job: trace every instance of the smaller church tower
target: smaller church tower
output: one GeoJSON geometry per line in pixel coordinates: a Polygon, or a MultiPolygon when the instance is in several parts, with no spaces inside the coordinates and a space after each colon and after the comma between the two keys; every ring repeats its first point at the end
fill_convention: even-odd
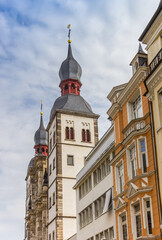
{"type": "Polygon", "coordinates": [[[43,118],[42,105],[41,103],[40,124],[39,128],[36,132],[34,138],[35,143],[34,147],[35,151],[35,156],[30,160],[27,171],[26,182],[26,206],[25,227],[25,240],[47,240],[47,197],[48,180],[47,167],[48,145],[48,135],[43,123],[43,118]]]}

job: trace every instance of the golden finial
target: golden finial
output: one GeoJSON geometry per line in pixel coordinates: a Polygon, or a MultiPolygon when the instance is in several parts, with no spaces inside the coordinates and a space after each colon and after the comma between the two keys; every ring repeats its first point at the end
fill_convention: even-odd
{"type": "Polygon", "coordinates": [[[69,24],[68,23],[67,29],[69,29],[68,34],[68,39],[69,37],[68,42],[69,43],[71,43],[70,35],[71,31],[71,27],[70,29],[71,25],[69,24]]]}
{"type": "Polygon", "coordinates": [[[43,115],[42,108],[42,99],[41,101],[41,110],[40,114],[43,115]]]}

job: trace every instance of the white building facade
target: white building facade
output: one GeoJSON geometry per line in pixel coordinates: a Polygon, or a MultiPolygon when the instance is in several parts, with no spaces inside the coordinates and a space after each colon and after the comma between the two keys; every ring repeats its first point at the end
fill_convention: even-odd
{"type": "Polygon", "coordinates": [[[76,179],[76,183],[74,187],[76,190],[77,212],[77,240],[100,240],[107,239],[105,240],[115,239],[115,219],[113,203],[113,177],[110,162],[113,157],[114,151],[114,129],[112,125],[109,129],[88,155],[86,159],[85,165],[82,170],[78,174],[76,179]]]}
{"type": "Polygon", "coordinates": [[[98,141],[98,115],[94,114],[90,106],[80,95],[80,90],[81,84],[80,80],[81,74],[81,68],[72,55],[71,45],[69,42],[67,59],[62,63],[59,74],[61,79],[60,86],[62,96],[57,99],[56,100],[51,111],[50,121],[47,128],[49,139],[48,173],[49,174],[48,189],[48,240],[65,240],[67,239],[76,233],[76,196],[73,187],[76,182],[76,175],[84,165],[85,158],[98,141]]]}

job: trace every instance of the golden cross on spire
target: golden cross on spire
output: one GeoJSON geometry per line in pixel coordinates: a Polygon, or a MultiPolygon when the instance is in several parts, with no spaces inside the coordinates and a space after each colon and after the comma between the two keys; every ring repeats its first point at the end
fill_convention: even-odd
{"type": "Polygon", "coordinates": [[[71,43],[70,35],[71,31],[71,27],[70,29],[71,25],[69,23],[67,27],[69,29],[68,34],[68,43],[71,43]]]}

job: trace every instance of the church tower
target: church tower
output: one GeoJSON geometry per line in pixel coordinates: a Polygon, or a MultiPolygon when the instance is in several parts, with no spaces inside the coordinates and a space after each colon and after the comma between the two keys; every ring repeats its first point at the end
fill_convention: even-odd
{"type": "Polygon", "coordinates": [[[55,101],[51,110],[50,119],[47,129],[49,138],[49,145],[48,168],[49,175],[48,188],[48,240],[65,240],[67,239],[76,233],[76,200],[74,187],[76,180],[76,176],[83,166],[84,166],[85,158],[98,141],[98,119],[99,115],[94,114],[89,104],[80,95],[80,89],[82,85],[80,80],[82,72],[81,66],[78,63],[74,58],[72,52],[71,41],[69,38],[68,45],[68,53],[66,58],[61,65],[59,72],[60,80],[61,96],[55,101]]]}
{"type": "Polygon", "coordinates": [[[43,119],[42,104],[41,105],[41,109],[40,124],[39,128],[36,132],[34,138],[35,143],[34,147],[35,151],[35,155],[30,161],[28,167],[26,179],[26,204],[25,227],[25,240],[47,240],[47,198],[48,180],[47,167],[48,145],[48,135],[43,123],[43,119]]]}

